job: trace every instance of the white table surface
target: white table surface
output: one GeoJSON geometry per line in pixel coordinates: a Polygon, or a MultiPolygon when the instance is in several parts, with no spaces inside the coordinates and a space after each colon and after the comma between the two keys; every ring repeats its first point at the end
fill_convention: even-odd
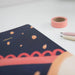
{"type": "Polygon", "coordinates": [[[75,54],[75,41],[72,41],[66,40],[60,37],[60,32],[75,32],[75,0],[33,0],[35,1],[26,2],[12,5],[8,5],[1,7],[0,5],[0,32],[6,31],[17,27],[21,26],[25,24],[30,24],[36,28],[44,34],[49,38],[56,42],[58,44],[62,47],[65,48],[65,49],[73,54],[75,54]],[[50,23],[51,23],[51,18],[56,16],[63,16],[68,18],[68,26],[65,28],[60,28],[62,29],[57,28],[53,28],[50,23]]]}

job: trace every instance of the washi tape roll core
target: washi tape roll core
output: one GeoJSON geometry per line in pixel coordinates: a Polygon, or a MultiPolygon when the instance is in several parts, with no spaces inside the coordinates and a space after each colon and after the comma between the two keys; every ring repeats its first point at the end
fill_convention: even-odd
{"type": "Polygon", "coordinates": [[[63,17],[55,17],[51,19],[51,25],[56,28],[63,28],[67,26],[67,18],[63,17]]]}

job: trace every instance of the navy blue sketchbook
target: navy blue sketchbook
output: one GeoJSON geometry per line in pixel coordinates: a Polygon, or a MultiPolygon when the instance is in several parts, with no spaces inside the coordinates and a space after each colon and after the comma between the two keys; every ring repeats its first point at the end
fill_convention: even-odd
{"type": "Polygon", "coordinates": [[[27,25],[22,26],[8,31],[0,33],[0,75],[47,75],[48,71],[50,71],[50,69],[54,61],[62,54],[66,52],[66,50],[65,50],[51,40],[37,30],[33,27],[32,26],[27,24],[27,25]]]}

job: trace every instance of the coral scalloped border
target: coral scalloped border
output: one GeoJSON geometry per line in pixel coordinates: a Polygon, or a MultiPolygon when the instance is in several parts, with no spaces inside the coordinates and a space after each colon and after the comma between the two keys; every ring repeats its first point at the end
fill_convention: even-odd
{"type": "MultiPolygon", "coordinates": [[[[35,53],[36,55],[37,53],[38,57],[44,57],[47,53],[51,54],[49,55],[52,56],[56,55],[57,52],[60,52],[62,54],[64,51],[61,49],[56,49],[52,51],[48,50],[47,50],[42,53],[38,52],[40,51],[34,51],[30,56],[29,54],[24,52],[25,53],[21,53],[17,56],[18,58],[22,58],[22,56],[29,57],[34,57],[35,53]]],[[[7,59],[11,57],[12,58],[16,58],[16,57],[15,55],[11,54],[7,55],[6,57],[4,57],[1,55],[0,54],[0,59],[5,59],[3,58],[7,59]]]]}
{"type": "Polygon", "coordinates": [[[48,50],[47,50],[42,53],[38,52],[40,51],[35,51],[31,54],[30,55],[27,53],[21,53],[17,56],[16,56],[12,54],[10,54],[5,57],[4,58],[1,54],[0,57],[0,66],[6,66],[17,65],[21,65],[34,64],[44,64],[53,63],[54,61],[59,55],[56,55],[57,52],[60,52],[62,54],[64,51],[61,49],[56,49],[52,51],[48,50]],[[50,55],[51,56],[45,56],[48,52],[50,55]],[[36,54],[39,56],[34,56],[36,54]],[[21,57],[24,56],[26,57],[21,57]],[[10,59],[10,57],[11,57],[11,58],[10,59]]]}

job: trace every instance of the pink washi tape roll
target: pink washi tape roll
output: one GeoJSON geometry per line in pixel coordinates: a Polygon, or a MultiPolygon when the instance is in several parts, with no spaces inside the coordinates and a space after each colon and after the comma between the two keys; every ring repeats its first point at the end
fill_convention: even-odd
{"type": "Polygon", "coordinates": [[[67,18],[63,17],[55,17],[51,19],[51,25],[56,28],[63,28],[67,26],[67,18]]]}

